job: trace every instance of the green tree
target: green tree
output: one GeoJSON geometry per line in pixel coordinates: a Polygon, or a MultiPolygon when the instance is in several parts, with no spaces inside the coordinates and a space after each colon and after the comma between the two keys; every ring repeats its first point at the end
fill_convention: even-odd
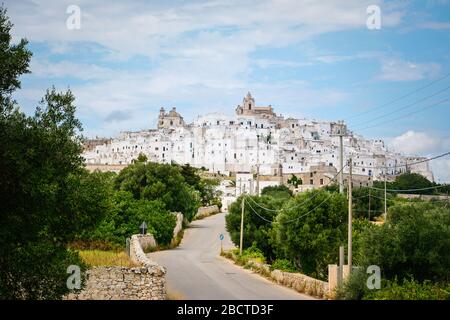
{"type": "MultiPolygon", "coordinates": [[[[272,227],[272,222],[275,218],[278,210],[281,208],[283,201],[276,200],[268,196],[247,196],[244,203],[244,237],[243,248],[248,248],[254,246],[263,252],[264,256],[270,260],[275,258],[272,247],[270,234],[272,227]],[[260,207],[264,207],[271,210],[266,210],[260,207]]],[[[226,226],[227,230],[230,234],[232,240],[236,245],[240,244],[241,203],[242,199],[242,196],[230,205],[228,214],[226,217],[226,226]]]]}
{"type": "Polygon", "coordinates": [[[29,42],[25,39],[21,39],[17,45],[11,44],[11,30],[13,26],[6,14],[6,9],[1,4],[0,9],[0,68],[1,72],[0,77],[0,115],[3,117],[13,110],[14,105],[14,101],[11,101],[11,95],[15,90],[20,88],[21,84],[19,79],[22,74],[30,73],[29,64],[32,54],[26,47],[29,42]]]}
{"type": "Polygon", "coordinates": [[[302,181],[301,178],[299,178],[295,175],[293,173],[290,179],[289,178],[287,182],[296,188],[298,188],[299,185],[302,185],[302,181]]]}
{"type": "MultiPolygon", "coordinates": [[[[432,187],[436,185],[423,176],[419,174],[415,173],[405,173],[398,176],[395,181],[394,185],[394,189],[399,190],[418,189],[432,187]]],[[[431,194],[435,192],[434,188],[429,190],[411,191],[406,192],[412,194],[416,193],[421,194],[431,194]]]]}
{"type": "Polygon", "coordinates": [[[174,212],[182,212],[187,220],[192,220],[200,204],[199,194],[195,189],[187,184],[178,165],[147,162],[137,162],[123,169],[119,174],[115,180],[115,189],[130,192],[135,200],[161,200],[167,210],[174,212]]]}
{"type": "MultiPolygon", "coordinates": [[[[384,192],[380,190],[367,188],[368,187],[354,188],[352,192],[353,198],[353,212],[355,218],[363,218],[372,220],[377,217],[381,215],[384,211],[384,192]],[[369,215],[369,203],[370,205],[370,218],[369,215]],[[368,202],[370,197],[370,203],[368,202]]],[[[392,197],[393,196],[389,195],[388,200],[388,207],[392,202],[392,197]]]]}
{"type": "Polygon", "coordinates": [[[395,205],[389,208],[387,222],[381,226],[367,230],[363,236],[361,248],[361,256],[365,258],[364,265],[379,265],[385,278],[391,280],[398,276],[400,279],[412,277],[420,281],[429,280],[446,282],[450,281],[448,271],[450,267],[450,209],[429,203],[414,202],[395,205]]]}
{"type": "Polygon", "coordinates": [[[331,193],[324,190],[314,190],[299,194],[286,203],[277,217],[274,227],[275,239],[277,258],[285,258],[294,262],[299,269],[306,274],[319,279],[326,279],[328,264],[335,263],[338,259],[338,248],[345,240],[346,231],[347,201],[345,196],[338,193],[331,193]]]}
{"type": "Polygon", "coordinates": [[[287,186],[283,185],[279,185],[277,186],[268,186],[262,189],[261,194],[262,195],[266,195],[275,198],[283,199],[287,200],[292,197],[292,192],[287,186]]]}
{"type": "Polygon", "coordinates": [[[72,264],[83,265],[76,253],[66,249],[67,244],[82,230],[92,230],[101,219],[108,207],[106,193],[96,175],[92,175],[83,169],[81,154],[82,148],[81,125],[75,116],[74,97],[71,92],[59,93],[54,89],[48,90],[33,116],[27,116],[21,112],[12,98],[13,91],[20,87],[19,75],[28,72],[28,66],[31,54],[26,48],[26,40],[21,40],[18,45],[11,45],[11,24],[6,16],[6,10],[1,6],[0,12],[0,163],[0,271],[0,299],[57,299],[69,291],[66,284],[68,266],[72,264]]]}

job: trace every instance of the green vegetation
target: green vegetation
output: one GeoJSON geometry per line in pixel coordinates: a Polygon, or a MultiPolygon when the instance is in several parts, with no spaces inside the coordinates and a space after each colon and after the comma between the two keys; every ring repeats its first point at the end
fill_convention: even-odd
{"type": "Polygon", "coordinates": [[[100,266],[112,266],[135,267],[139,265],[133,263],[127,254],[123,251],[113,251],[91,250],[82,250],[77,252],[85,264],[91,267],[100,266]]]}
{"type": "Polygon", "coordinates": [[[173,245],[172,238],[176,219],[173,212],[181,212],[188,222],[192,219],[200,205],[220,204],[219,195],[215,190],[218,180],[201,178],[196,169],[186,166],[150,163],[144,155],[140,155],[131,165],[118,174],[94,172],[90,173],[84,169],[82,154],[83,146],[82,125],[76,117],[75,98],[71,91],[59,92],[54,88],[47,91],[31,117],[21,111],[12,95],[20,86],[20,76],[29,72],[29,65],[32,54],[27,48],[27,41],[23,39],[16,45],[11,44],[11,24],[6,15],[6,9],[0,7],[0,203],[0,299],[59,299],[69,291],[66,285],[68,265],[78,265],[83,272],[89,265],[98,265],[99,261],[108,260],[108,255],[118,256],[116,252],[104,253],[79,251],[83,249],[123,249],[127,237],[139,232],[139,226],[144,220],[160,246],[173,245]]]}
{"type": "MultiPolygon", "coordinates": [[[[448,299],[450,271],[450,209],[448,203],[405,199],[389,195],[387,204],[388,208],[387,221],[381,214],[384,210],[384,192],[371,189],[370,219],[368,213],[368,198],[369,188],[354,188],[353,193],[354,202],[353,239],[353,265],[358,267],[344,285],[337,289],[337,299],[448,299]],[[370,265],[376,265],[381,268],[382,286],[380,290],[369,290],[366,284],[368,277],[365,269],[370,265]],[[372,220],[381,220],[375,224],[372,220]]],[[[338,262],[338,246],[347,244],[347,231],[348,201],[345,195],[339,194],[337,185],[331,185],[323,189],[306,192],[292,196],[282,187],[265,189],[262,196],[246,196],[244,210],[244,251],[250,248],[263,254],[265,260],[274,268],[290,272],[299,272],[325,281],[328,275],[327,266],[338,262]]],[[[226,218],[228,230],[234,243],[239,246],[241,203],[242,197],[229,207],[229,214],[226,218]]],[[[419,181],[419,186],[408,185],[412,190],[423,186],[421,180],[414,177],[413,181],[419,181]]],[[[397,181],[409,180],[410,174],[406,174],[397,181]]],[[[239,259],[237,252],[234,259],[239,259]]]]}
{"type": "Polygon", "coordinates": [[[450,208],[437,207],[429,203],[413,203],[390,206],[386,223],[366,231],[363,237],[363,243],[361,247],[361,255],[367,260],[361,262],[365,265],[378,265],[383,271],[383,276],[387,279],[392,280],[396,277],[407,278],[411,276],[420,281],[431,280],[438,282],[449,282],[450,278],[449,272],[450,268],[450,208]]]}
{"type": "Polygon", "coordinates": [[[329,261],[337,261],[337,257],[339,244],[343,243],[346,237],[345,213],[347,209],[345,196],[337,193],[332,193],[322,190],[315,190],[300,194],[286,203],[282,210],[278,215],[273,227],[277,257],[285,258],[293,262],[300,271],[306,274],[322,280],[327,278],[329,261]]]}
{"type": "MultiPolygon", "coordinates": [[[[253,245],[260,249],[263,254],[270,259],[274,257],[274,250],[271,241],[270,233],[272,229],[270,221],[273,221],[276,215],[276,212],[263,209],[262,207],[272,210],[276,210],[281,209],[282,201],[273,198],[268,196],[263,196],[259,197],[250,195],[244,203],[244,232],[245,234],[243,246],[245,248],[251,247],[253,245]],[[254,209],[258,214],[252,213],[254,209]]],[[[243,197],[239,197],[229,208],[229,212],[226,218],[226,226],[233,242],[238,245],[240,240],[241,203],[243,197]]]]}
{"type": "Polygon", "coordinates": [[[302,182],[301,178],[299,178],[295,175],[293,173],[290,179],[289,178],[287,182],[296,188],[298,188],[299,185],[302,185],[303,182],[302,182]]]}
{"type": "Polygon", "coordinates": [[[275,199],[285,199],[287,200],[292,197],[292,192],[287,186],[281,185],[277,185],[279,186],[268,186],[262,189],[261,194],[262,195],[266,195],[271,197],[275,199]]]}
{"type": "Polygon", "coordinates": [[[0,6],[0,100],[0,177],[0,299],[57,299],[69,291],[66,286],[67,267],[73,264],[85,267],[76,252],[67,249],[67,245],[81,231],[94,229],[104,216],[109,207],[102,179],[97,174],[90,174],[83,169],[81,154],[82,148],[81,124],[75,117],[74,95],[70,92],[58,92],[54,89],[48,90],[32,116],[28,116],[21,112],[12,97],[13,92],[20,87],[19,77],[28,71],[31,54],[27,49],[27,40],[22,40],[16,45],[11,44],[11,24],[6,16],[6,10],[0,6]]]}

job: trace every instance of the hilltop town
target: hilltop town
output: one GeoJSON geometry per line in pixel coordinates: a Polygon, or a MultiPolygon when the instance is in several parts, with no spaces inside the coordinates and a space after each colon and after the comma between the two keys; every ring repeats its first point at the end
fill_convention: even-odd
{"type": "MultiPolygon", "coordinates": [[[[367,139],[349,130],[344,122],[319,121],[304,119],[285,118],[275,113],[272,106],[257,106],[254,97],[249,92],[235,110],[235,115],[231,117],[216,113],[200,116],[192,123],[186,123],[175,107],[168,112],[161,107],[156,129],[133,132],[122,132],[117,138],[91,140],[87,142],[84,156],[88,168],[104,170],[119,170],[129,164],[141,154],[145,154],[150,161],[165,163],[175,162],[209,170],[210,172],[231,175],[244,172],[258,174],[261,185],[254,186],[259,190],[268,185],[285,183],[293,174],[302,179],[302,188],[319,187],[330,182],[339,170],[339,135],[343,134],[344,156],[344,164],[352,156],[354,181],[358,186],[369,186],[373,180],[384,179],[385,172],[387,180],[392,180],[398,175],[407,171],[421,174],[433,182],[433,175],[428,166],[428,162],[408,166],[408,163],[414,163],[423,159],[419,157],[407,157],[388,149],[382,140],[367,139]]],[[[348,167],[344,167],[344,177],[348,172],[348,167]]]]}

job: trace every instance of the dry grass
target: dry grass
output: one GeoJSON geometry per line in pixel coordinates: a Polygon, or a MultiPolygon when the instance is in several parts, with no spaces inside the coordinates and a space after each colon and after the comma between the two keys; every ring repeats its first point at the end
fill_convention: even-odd
{"type": "Polygon", "coordinates": [[[136,267],[140,265],[133,263],[128,255],[124,251],[118,252],[113,251],[91,250],[80,250],[78,252],[83,261],[91,267],[96,266],[115,266],[132,267],[136,267]]]}

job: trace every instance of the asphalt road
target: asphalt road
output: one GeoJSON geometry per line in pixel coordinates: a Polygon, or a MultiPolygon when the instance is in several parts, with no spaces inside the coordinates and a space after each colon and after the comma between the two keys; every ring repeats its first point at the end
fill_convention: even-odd
{"type": "Polygon", "coordinates": [[[208,299],[212,300],[239,299],[261,300],[268,299],[297,299],[304,300],[313,298],[290,289],[276,284],[250,271],[236,265],[220,256],[220,245],[219,235],[224,234],[223,246],[225,250],[234,247],[225,228],[225,213],[220,213],[191,223],[184,233],[184,237],[179,247],[169,250],[156,252],[148,254],[149,258],[166,267],[167,291],[171,299],[208,299]]]}

